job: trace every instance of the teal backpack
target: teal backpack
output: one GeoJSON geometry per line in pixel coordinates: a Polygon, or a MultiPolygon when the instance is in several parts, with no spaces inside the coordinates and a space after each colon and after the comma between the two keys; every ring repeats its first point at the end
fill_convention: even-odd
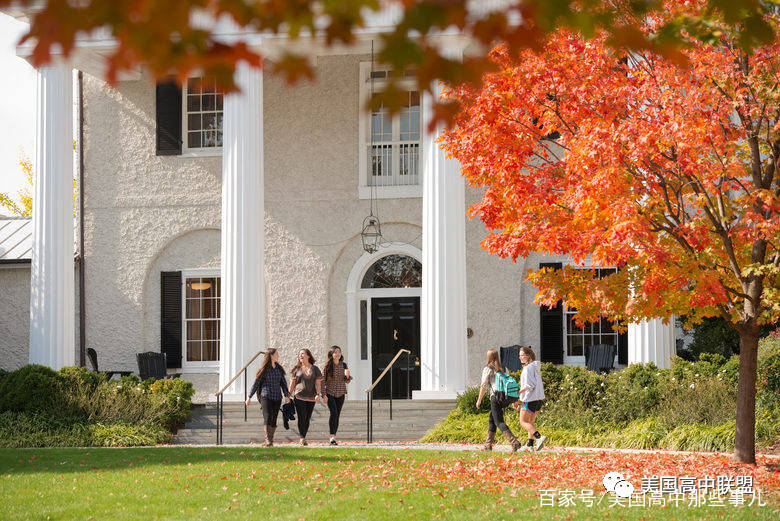
{"type": "Polygon", "coordinates": [[[496,392],[501,394],[504,401],[508,404],[515,402],[519,399],[519,386],[516,380],[508,373],[496,372],[495,376],[496,380],[496,392]]]}

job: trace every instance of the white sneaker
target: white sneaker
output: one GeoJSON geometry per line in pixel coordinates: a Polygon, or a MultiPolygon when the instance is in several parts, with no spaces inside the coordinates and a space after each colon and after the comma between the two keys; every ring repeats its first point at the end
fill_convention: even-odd
{"type": "Polygon", "coordinates": [[[534,447],[529,445],[525,444],[518,450],[523,452],[528,451],[534,451],[534,447]]]}
{"type": "Polygon", "coordinates": [[[538,438],[536,440],[535,450],[538,451],[542,448],[547,438],[546,436],[542,435],[538,438]]]}

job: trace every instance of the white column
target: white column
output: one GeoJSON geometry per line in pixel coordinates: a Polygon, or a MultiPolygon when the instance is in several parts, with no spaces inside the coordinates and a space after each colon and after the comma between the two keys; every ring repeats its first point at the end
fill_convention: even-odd
{"type": "MultiPolygon", "coordinates": [[[[224,102],[221,249],[221,319],[220,344],[219,387],[223,387],[258,350],[264,349],[265,331],[264,242],[263,107],[263,76],[261,70],[239,64],[235,76],[236,82],[242,92],[227,95],[224,102]]],[[[225,400],[243,399],[244,379],[240,376],[225,392],[225,400]]]]}
{"type": "Polygon", "coordinates": [[[656,318],[638,323],[628,324],[628,364],[652,362],[660,368],[670,368],[670,358],[676,355],[676,350],[674,326],[673,316],[665,326],[661,319],[656,318]]]}
{"type": "MultiPolygon", "coordinates": [[[[438,127],[433,135],[426,130],[432,116],[431,97],[426,95],[423,101],[423,219],[422,250],[423,280],[421,306],[421,391],[414,393],[414,398],[435,399],[449,399],[465,389],[467,360],[465,211],[465,182],[460,173],[459,163],[445,154],[435,141],[443,129],[438,127]]],[[[441,90],[437,83],[434,91],[437,96],[441,90]]]]}
{"type": "Polygon", "coordinates": [[[42,364],[56,369],[75,364],[75,325],[73,178],[73,126],[72,68],[66,64],[57,64],[38,69],[35,172],[33,188],[33,237],[31,267],[29,360],[31,364],[42,364]]]}

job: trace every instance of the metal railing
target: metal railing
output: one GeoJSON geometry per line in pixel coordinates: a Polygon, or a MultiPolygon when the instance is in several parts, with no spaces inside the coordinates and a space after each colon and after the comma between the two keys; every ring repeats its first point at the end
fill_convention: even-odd
{"type": "Polygon", "coordinates": [[[221,445],[223,441],[223,420],[224,414],[223,410],[224,404],[224,392],[243,372],[244,380],[244,421],[246,422],[248,418],[248,408],[246,404],[247,392],[248,392],[247,383],[247,372],[248,366],[258,358],[261,354],[265,354],[265,351],[261,350],[256,353],[230,380],[226,385],[215,394],[217,401],[217,429],[216,444],[221,445]]]}
{"type": "Polygon", "coordinates": [[[407,398],[409,398],[410,388],[410,358],[411,352],[406,349],[400,349],[378,377],[375,380],[369,388],[365,390],[367,397],[367,443],[373,442],[373,393],[374,389],[377,385],[388,372],[390,373],[390,398],[389,402],[390,418],[392,421],[392,407],[393,385],[392,370],[395,363],[403,352],[407,354],[407,398]]]}

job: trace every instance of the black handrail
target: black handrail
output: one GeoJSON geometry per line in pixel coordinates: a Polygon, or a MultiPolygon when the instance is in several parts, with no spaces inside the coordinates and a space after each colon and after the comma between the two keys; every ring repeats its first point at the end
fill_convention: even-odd
{"type": "Polygon", "coordinates": [[[392,421],[392,402],[393,388],[392,369],[395,363],[402,353],[407,353],[407,399],[410,394],[409,383],[410,385],[409,374],[409,359],[412,351],[405,349],[400,349],[394,357],[372,384],[369,388],[365,390],[367,397],[367,443],[372,443],[373,439],[373,391],[376,386],[387,373],[390,372],[390,399],[389,403],[390,411],[390,418],[392,421]]]}
{"type": "Polygon", "coordinates": [[[243,372],[244,380],[244,421],[248,421],[248,408],[246,404],[247,392],[247,372],[248,366],[262,354],[266,352],[262,350],[256,353],[231,379],[226,385],[215,394],[217,401],[217,429],[216,444],[221,445],[223,441],[224,396],[224,392],[243,372]]]}

